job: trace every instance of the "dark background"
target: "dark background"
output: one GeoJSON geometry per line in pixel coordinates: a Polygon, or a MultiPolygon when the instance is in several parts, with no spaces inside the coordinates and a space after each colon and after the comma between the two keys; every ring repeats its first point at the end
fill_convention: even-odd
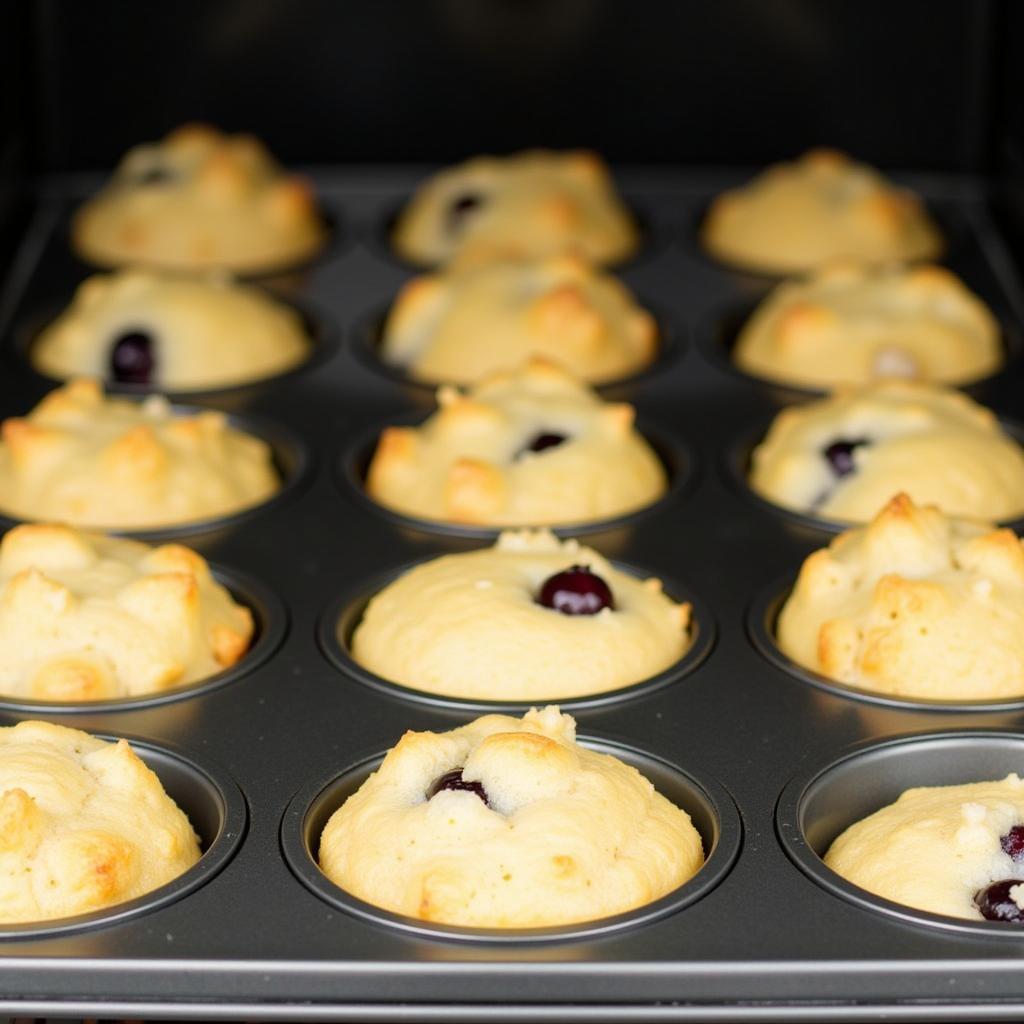
{"type": "Polygon", "coordinates": [[[480,150],[505,151],[529,145],[590,145],[617,162],[760,164],[825,140],[884,166],[983,171],[990,166],[1008,5],[995,0],[288,0],[176,0],[171,4],[124,0],[38,0],[7,5],[20,67],[12,74],[31,84],[31,160],[40,169],[108,168],[132,143],[157,137],[182,121],[198,118],[259,133],[289,162],[451,161],[480,150]]]}
{"type": "Polygon", "coordinates": [[[822,142],[840,146],[883,168],[978,173],[991,177],[1001,215],[1012,234],[1024,220],[1024,4],[1015,0],[176,0],[172,4],[125,0],[14,0],[0,5],[0,245],[13,236],[33,178],[47,172],[109,169],[127,148],[193,118],[258,133],[286,163],[451,162],[475,153],[537,145],[594,147],[616,163],[759,166],[822,142]]]}

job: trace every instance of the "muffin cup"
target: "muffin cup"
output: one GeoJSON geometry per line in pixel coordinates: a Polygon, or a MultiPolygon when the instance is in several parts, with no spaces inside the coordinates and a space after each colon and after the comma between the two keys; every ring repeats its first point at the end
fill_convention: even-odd
{"type": "MultiPolygon", "coordinates": [[[[226,530],[247,522],[292,499],[310,480],[313,470],[312,456],[307,446],[294,431],[278,423],[251,415],[226,414],[229,426],[264,441],[271,449],[272,464],[281,483],[280,488],[266,499],[233,512],[207,518],[144,528],[88,526],[83,529],[152,542],[161,542],[183,537],[226,530]]],[[[24,522],[40,522],[44,519],[20,519],[0,511],[0,530],[5,531],[24,522]]],[[[192,415],[215,410],[205,407],[174,404],[172,408],[176,415],[192,415]]]]}
{"type": "MultiPolygon", "coordinates": [[[[362,239],[367,247],[379,257],[403,269],[419,273],[442,270],[448,261],[432,262],[418,262],[400,255],[391,242],[402,210],[411,202],[413,197],[411,193],[400,201],[385,205],[373,224],[366,231],[362,239]]],[[[617,262],[596,264],[603,270],[614,272],[625,271],[649,261],[669,244],[669,236],[658,225],[655,218],[642,202],[630,197],[621,197],[632,220],[638,237],[637,249],[633,254],[617,262]]]]}
{"type": "Polygon", "coordinates": [[[608,518],[590,520],[579,523],[485,526],[430,519],[407,514],[378,503],[367,492],[365,483],[369,467],[382,431],[389,426],[420,426],[424,421],[422,416],[407,416],[393,419],[361,432],[350,442],[346,443],[335,461],[334,470],[338,485],[345,494],[352,496],[366,509],[399,527],[442,536],[492,540],[505,530],[548,528],[560,536],[578,536],[620,529],[662,510],[692,484],[696,474],[696,457],[692,450],[673,437],[651,426],[644,421],[638,421],[637,430],[648,443],[663,466],[667,479],[666,491],[649,505],[608,518]]]}
{"type": "MultiPolygon", "coordinates": [[[[813,513],[794,510],[777,504],[755,492],[748,480],[753,450],[763,441],[774,417],[752,430],[744,431],[728,448],[723,459],[722,470],[728,484],[745,499],[785,522],[808,529],[835,534],[854,528],[863,527],[866,523],[830,519],[813,513]]],[[[1002,431],[1020,445],[1024,447],[1024,424],[999,415],[998,421],[1002,431]]],[[[1024,513],[1011,519],[999,521],[998,526],[1008,527],[1018,533],[1024,531],[1024,513]]]]}
{"type": "Polygon", "coordinates": [[[826,866],[822,858],[833,841],[851,825],[896,800],[905,789],[921,786],[940,786],[999,779],[1021,768],[1024,758],[1024,734],[979,730],[903,736],[861,744],[831,764],[795,777],[784,787],[776,808],[776,830],[783,849],[798,868],[825,890],[863,909],[905,923],[946,931],[955,931],[980,938],[1024,941],[1024,928],[1009,923],[962,919],[918,910],[875,895],[851,883],[826,866]]]}
{"type": "Polygon", "coordinates": [[[835,680],[799,664],[781,650],[777,642],[777,620],[797,581],[791,573],[773,582],[756,596],[747,611],[747,631],[753,646],[772,664],[796,679],[837,696],[859,700],[892,708],[920,711],[955,712],[1008,712],[1024,710],[1024,680],[1020,697],[969,701],[957,699],[929,699],[895,695],[863,688],[835,680]]]}
{"type": "MultiPolygon", "coordinates": [[[[743,328],[759,306],[759,302],[738,304],[732,302],[706,315],[698,325],[696,333],[696,347],[708,361],[737,378],[764,388],[771,399],[782,404],[790,404],[795,400],[824,396],[832,391],[833,387],[819,387],[760,376],[739,367],[733,360],[733,351],[743,328]]],[[[991,373],[947,386],[954,387],[976,397],[981,395],[984,385],[1001,375],[1011,363],[1020,358],[1024,348],[1020,332],[1007,316],[994,314],[1000,327],[1000,345],[1003,357],[1003,363],[991,373]]]]}
{"type": "MultiPolygon", "coordinates": [[[[235,854],[245,835],[248,816],[245,799],[232,777],[219,766],[199,764],[184,752],[171,746],[125,736],[138,756],[155,772],[167,793],[188,817],[200,840],[201,858],[183,874],[151,892],[129,901],[89,913],[45,921],[16,924],[0,924],[0,940],[16,941],[57,936],[121,923],[177,901],[191,893],[214,877],[235,854]]],[[[99,739],[115,741],[122,736],[97,732],[99,739]]]]}
{"type": "MultiPolygon", "coordinates": [[[[350,641],[370,600],[385,587],[412,569],[433,560],[433,555],[381,574],[369,583],[334,600],[321,615],[317,625],[317,637],[321,650],[330,662],[344,674],[373,689],[393,697],[431,706],[465,712],[480,711],[510,713],[522,713],[539,704],[556,703],[566,711],[600,708],[648,695],[677,682],[701,665],[714,646],[716,629],[709,607],[685,588],[661,576],[665,593],[677,602],[689,602],[692,607],[690,634],[692,644],[676,662],[652,676],[614,690],[576,697],[539,697],[526,700],[491,700],[446,696],[417,689],[387,679],[367,669],[353,658],[350,641]]],[[[617,570],[640,579],[645,578],[645,572],[635,567],[612,561],[617,570]]]]}
{"type": "MultiPolygon", "coordinates": [[[[769,271],[731,262],[714,254],[703,244],[702,237],[704,225],[717,194],[700,205],[690,224],[683,241],[686,248],[700,257],[703,262],[727,273],[751,291],[758,289],[765,290],[788,278],[800,276],[808,271],[769,271]]],[[[911,265],[941,262],[947,264],[956,258],[968,234],[968,226],[961,213],[953,203],[924,202],[919,194],[926,213],[938,227],[942,245],[936,256],[902,261],[878,260],[877,265],[893,262],[904,262],[911,265]]],[[[740,187],[746,182],[740,181],[732,189],[740,187]]]]}
{"type": "Polygon", "coordinates": [[[132,261],[104,262],[83,256],[75,244],[69,220],[62,233],[65,251],[69,252],[78,264],[95,272],[112,272],[132,265],[159,272],[190,274],[219,273],[229,274],[238,281],[278,286],[286,290],[316,265],[332,259],[345,249],[349,236],[339,211],[323,204],[322,197],[318,197],[317,213],[322,232],[322,243],[304,256],[254,269],[232,270],[226,267],[215,267],[195,269],[162,265],[158,262],[132,261]]]}
{"type": "Polygon", "coordinates": [[[741,842],[742,826],[733,799],[720,784],[703,776],[699,779],[665,761],[614,741],[595,737],[580,737],[581,745],[595,752],[612,755],[640,770],[660,793],[688,813],[701,837],[707,860],[695,876],[673,891],[647,905],[612,916],[565,925],[534,928],[483,928],[438,924],[390,912],[356,898],[328,879],[317,865],[319,838],[330,816],[381,765],[384,753],[362,759],[346,770],[301,789],[292,799],[281,822],[281,841],[285,859],[299,880],[323,901],[354,916],[422,938],[489,943],[574,941],[608,936],[658,920],[697,901],[713,889],[729,871],[738,854],[741,842]]]}
{"type": "Polygon", "coordinates": [[[215,579],[226,588],[237,603],[249,608],[254,617],[255,631],[250,647],[237,663],[204,679],[148,694],[108,699],[80,701],[50,701],[21,698],[0,693],[0,711],[11,711],[30,716],[40,715],[86,713],[94,714],[150,708],[209,693],[237,681],[267,662],[280,646],[288,630],[288,617],[284,606],[273,592],[249,575],[211,564],[210,569],[215,579]]]}
{"type": "MultiPolygon", "coordinates": [[[[327,362],[340,348],[340,331],[327,313],[304,297],[299,300],[275,293],[271,288],[261,287],[261,291],[293,312],[301,319],[304,334],[310,343],[309,357],[294,366],[269,376],[227,385],[180,390],[150,385],[123,383],[103,378],[103,388],[108,395],[143,397],[155,391],[174,400],[188,401],[213,397],[242,397],[266,388],[274,387],[283,381],[313,370],[327,362]]],[[[16,328],[12,351],[21,371],[29,373],[40,382],[52,387],[62,385],[72,378],[53,377],[36,368],[31,359],[31,351],[40,335],[67,306],[54,303],[36,315],[25,320],[16,328]]]]}
{"type": "MultiPolygon", "coordinates": [[[[400,366],[388,362],[380,355],[385,323],[392,307],[386,306],[373,309],[356,322],[350,334],[350,347],[355,359],[375,373],[420,393],[432,396],[445,381],[429,381],[413,377],[400,366]]],[[[664,311],[652,306],[642,297],[637,297],[637,303],[654,317],[657,329],[657,341],[656,354],[650,363],[627,375],[588,385],[601,393],[637,384],[662,372],[683,355],[686,348],[685,334],[682,328],[672,322],[664,311]]],[[[473,386],[467,383],[457,385],[463,388],[473,386]]]]}

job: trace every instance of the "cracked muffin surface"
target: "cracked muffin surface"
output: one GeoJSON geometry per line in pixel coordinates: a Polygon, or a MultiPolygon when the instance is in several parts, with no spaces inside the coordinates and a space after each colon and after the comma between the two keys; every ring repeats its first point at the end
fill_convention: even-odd
{"type": "Polygon", "coordinates": [[[0,847],[0,920],[6,923],[45,921],[112,907],[152,891],[182,874],[200,858],[199,842],[187,818],[165,792],[157,776],[139,759],[125,739],[110,743],[77,730],[38,721],[28,721],[0,729],[0,820],[3,826],[0,847]]]}
{"type": "Polygon", "coordinates": [[[597,154],[583,150],[569,151],[531,150],[507,156],[480,156],[441,171],[421,185],[399,216],[391,238],[398,255],[421,265],[444,265],[456,258],[480,261],[511,257],[542,258],[571,251],[596,264],[619,262],[633,254],[640,242],[635,222],[617,194],[606,165],[597,154]]]}
{"type": "Polygon", "coordinates": [[[602,383],[639,372],[656,358],[659,332],[652,316],[638,306],[624,284],[569,255],[537,261],[506,260],[417,277],[402,289],[386,321],[380,351],[384,361],[402,368],[418,380],[460,384],[476,382],[495,371],[513,371],[537,356],[558,365],[590,383],[602,383]]]}
{"type": "Polygon", "coordinates": [[[522,719],[490,714],[449,732],[407,732],[363,786],[329,820],[320,840],[319,864],[329,878],[352,895],[390,911],[433,922],[476,927],[520,928],[567,924],[608,916],[640,907],[674,890],[697,872],[704,861],[701,840],[688,815],[660,794],[637,770],[619,760],[576,744],[574,719],[551,707],[530,710],[522,719]]]}
{"type": "Polygon", "coordinates": [[[995,372],[1004,362],[999,326],[987,307],[950,271],[934,265],[911,267],[895,265],[873,268],[847,264],[830,264],[811,276],[782,283],[757,307],[739,334],[731,356],[740,369],[765,379],[803,387],[826,388],[870,383],[875,378],[900,377],[949,384],[965,384],[995,372]]]}
{"type": "Polygon", "coordinates": [[[164,397],[152,395],[139,402],[105,396],[97,380],[81,377],[49,393],[27,416],[6,419],[0,427],[0,511],[15,518],[66,522],[78,526],[103,529],[148,529],[200,521],[237,512],[265,501],[281,488],[269,446],[262,440],[232,428],[221,411],[201,411],[192,415],[176,414],[164,397]]]}
{"type": "Polygon", "coordinates": [[[72,245],[81,257],[102,267],[137,264],[194,271],[220,268],[243,272],[273,271],[309,258],[325,243],[325,230],[309,183],[301,177],[284,173],[257,138],[246,134],[228,135],[208,125],[186,124],[159,142],[136,146],[125,154],[108,183],[76,211],[72,223],[72,245]]]}
{"type": "Polygon", "coordinates": [[[515,373],[494,374],[464,393],[447,386],[438,391],[438,411],[417,427],[387,427],[382,433],[367,472],[366,489],[375,501],[406,514],[439,521],[486,526],[546,525],[580,523],[619,516],[650,505],[663,495],[668,485],[665,467],[647,442],[634,427],[634,408],[626,403],[604,402],[584,384],[553,365],[535,360],[515,373]]]}
{"type": "Polygon", "coordinates": [[[745,185],[721,194],[712,202],[701,228],[701,240],[710,254],[724,262],[757,272],[781,275],[802,272],[838,258],[870,263],[933,259],[942,252],[943,240],[921,201],[911,191],[893,186],[877,171],[834,149],[812,149],[796,160],[772,165],[745,185]]]}
{"type": "Polygon", "coordinates": [[[178,543],[152,547],[135,541],[101,536],[54,524],[30,524],[10,529],[0,542],[0,644],[7,653],[0,665],[0,693],[17,697],[56,701],[85,701],[144,695],[202,680],[237,663],[247,650],[254,631],[253,614],[214,579],[204,558],[178,543]]]}
{"type": "Polygon", "coordinates": [[[764,438],[752,452],[748,482],[756,493],[780,506],[842,522],[868,522],[896,493],[905,492],[918,504],[935,504],[950,516],[987,520],[1009,520],[1024,513],[1024,454],[1019,443],[1004,432],[993,413],[959,392],[918,382],[887,380],[860,388],[842,389],[827,398],[786,408],[776,416],[764,438]]]}
{"type": "Polygon", "coordinates": [[[923,700],[989,700],[1024,696],[1024,546],[1012,531],[972,521],[950,519],[934,507],[918,507],[904,493],[893,498],[868,526],[846,532],[807,558],[777,622],[778,647],[800,664],[833,679],[870,691],[923,700]]]}

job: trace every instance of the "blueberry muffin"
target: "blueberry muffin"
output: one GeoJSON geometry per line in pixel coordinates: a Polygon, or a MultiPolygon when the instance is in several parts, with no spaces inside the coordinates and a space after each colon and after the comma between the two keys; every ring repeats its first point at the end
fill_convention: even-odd
{"type": "Polygon", "coordinates": [[[536,261],[508,260],[417,277],[402,288],[384,326],[380,356],[418,380],[471,384],[496,371],[515,369],[533,357],[541,357],[562,366],[587,382],[600,383],[636,373],[651,363],[657,354],[657,326],[652,316],[636,304],[628,289],[613,277],[596,270],[574,256],[559,256],[536,261]]]}
{"type": "Polygon", "coordinates": [[[0,819],[3,839],[0,858],[0,921],[7,924],[49,920],[105,909],[146,894],[181,875],[200,858],[199,842],[186,816],[165,793],[157,776],[139,759],[126,741],[107,742],[80,731],[35,720],[0,729],[0,819]]]}
{"type": "Polygon", "coordinates": [[[144,695],[201,680],[235,664],[248,648],[254,629],[251,611],[239,605],[213,577],[203,557],[176,543],[153,548],[138,542],[85,533],[63,525],[37,524],[14,527],[0,541],[0,645],[6,652],[0,667],[0,694],[37,700],[80,701],[144,695]]]}
{"type": "Polygon", "coordinates": [[[957,918],[1024,924],[1024,782],[1014,773],[1004,779],[948,786],[911,788],[903,793],[896,801],[849,827],[832,845],[825,857],[825,864],[848,881],[879,896],[916,909],[957,918]]]}
{"type": "Polygon", "coordinates": [[[916,504],[937,504],[947,515],[986,520],[1005,520],[1024,514],[1024,456],[1018,443],[1003,433],[994,414],[957,392],[920,383],[890,379],[864,388],[840,391],[826,399],[784,409],[773,422],[764,440],[752,453],[750,484],[757,493],[777,505],[839,521],[866,522],[897,492],[906,491],[916,504]]]}
{"type": "Polygon", "coordinates": [[[351,640],[354,660],[381,677],[421,691],[466,699],[525,701],[567,699],[616,690],[652,677],[678,661],[690,646],[690,605],[672,602],[656,579],[641,580],[618,570],[596,552],[571,540],[561,541],[547,531],[504,532],[492,548],[443,556],[413,567],[372,598],[351,640]]]}
{"type": "Polygon", "coordinates": [[[988,309],[952,272],[933,265],[910,267],[892,265],[876,268],[833,263],[803,280],[790,280],[778,286],[761,304],[741,330],[732,354],[737,366],[750,374],[783,384],[819,388],[868,383],[873,379],[893,376],[962,385],[994,373],[1003,362],[999,326],[988,309]]]}
{"type": "Polygon", "coordinates": [[[622,515],[655,502],[666,490],[666,473],[659,459],[633,426],[634,408],[624,403],[605,403],[586,386],[553,365],[534,361],[516,373],[492,375],[465,394],[446,386],[438,392],[439,410],[418,427],[388,427],[382,434],[367,473],[367,492],[378,502],[403,513],[433,520],[486,526],[576,524],[622,515]]]}
{"type": "Polygon", "coordinates": [[[18,519],[63,521],[78,526],[115,529],[147,529],[183,524],[231,514],[265,501],[281,487],[267,443],[231,428],[221,412],[204,411],[191,415],[176,415],[164,398],[154,395],[141,402],[105,397],[97,381],[83,377],[49,393],[27,417],[6,419],[0,426],[0,512],[18,519]]]}
{"type": "Polygon", "coordinates": [[[702,243],[714,258],[752,271],[783,275],[810,270],[831,260],[846,259],[868,263],[932,259],[942,253],[942,237],[919,199],[907,190],[896,188],[875,170],[831,149],[814,149],[793,162],[773,165],[741,188],[724,193],[713,201],[701,230],[702,243]]]}
{"type": "Polygon", "coordinates": [[[676,889],[696,873],[704,862],[701,839],[686,813],[673,805],[630,765],[576,744],[574,719],[549,707],[531,710],[522,719],[490,714],[446,733],[407,732],[362,787],[329,820],[320,840],[319,864],[330,879],[356,897],[390,911],[436,923],[486,928],[521,928],[569,924],[621,913],[645,905],[676,889]]]}
{"type": "Polygon", "coordinates": [[[949,518],[933,507],[918,507],[904,493],[893,498],[868,526],[848,531],[806,559],[794,589],[778,617],[778,646],[796,662],[825,676],[869,691],[924,700],[986,700],[1024,696],[1024,546],[1010,530],[949,518]]]}
{"type": "Polygon", "coordinates": [[[125,155],[108,184],[77,211],[72,222],[72,247],[87,261],[103,266],[141,264],[192,271],[223,268],[244,272],[273,271],[311,257],[324,243],[324,228],[309,184],[302,178],[285,174],[257,139],[249,135],[226,135],[207,125],[190,124],[177,129],[160,142],[136,146],[125,155]]]}
{"type": "Polygon", "coordinates": [[[616,193],[614,184],[602,159],[588,151],[557,152],[536,149],[505,157],[481,156],[439,172],[420,187],[398,219],[391,239],[399,256],[423,265],[443,265],[457,257],[484,260],[505,257],[542,258],[573,251],[592,262],[606,264],[622,261],[633,254],[639,244],[636,225],[616,193]]]}
{"type": "Polygon", "coordinates": [[[281,374],[302,362],[310,355],[310,343],[298,314],[255,288],[235,284],[222,277],[196,278],[164,275],[142,270],[126,270],[110,275],[95,275],[80,285],[70,306],[39,334],[29,353],[32,363],[41,373],[60,379],[91,375],[114,383],[143,385],[165,390],[182,391],[229,387],[281,374]]]}

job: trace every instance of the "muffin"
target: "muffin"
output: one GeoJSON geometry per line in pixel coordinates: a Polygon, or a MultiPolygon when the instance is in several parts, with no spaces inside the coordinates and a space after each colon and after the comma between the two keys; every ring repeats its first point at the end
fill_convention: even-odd
{"type": "Polygon", "coordinates": [[[896,801],[853,825],[835,840],[825,857],[826,865],[852,883],[879,896],[923,911],[966,919],[1024,923],[1024,781],[1011,773],[1005,779],[947,786],[913,788],[903,792],[896,801]]]}
{"type": "Polygon", "coordinates": [[[895,494],[905,490],[916,504],[935,504],[950,516],[1001,521],[1024,514],[1024,456],[1018,443],[1003,433],[993,413],[954,391],[911,381],[887,380],[863,388],[840,391],[828,398],[783,410],[773,422],[765,438],[752,453],[750,484],[759,495],[783,507],[840,521],[867,522],[895,494]]]}
{"type": "Polygon", "coordinates": [[[108,185],[77,210],[72,223],[72,244],[78,255],[100,266],[143,264],[191,271],[224,268],[246,273],[280,269],[311,257],[323,244],[326,234],[309,184],[302,178],[286,175],[256,138],[249,135],[227,135],[208,125],[190,124],[177,129],[160,142],[136,146],[123,157],[108,185]]]}
{"type": "Polygon", "coordinates": [[[876,378],[896,376],[949,384],[964,384],[994,373],[1004,361],[998,324],[985,305],[953,273],[938,266],[868,268],[849,264],[831,264],[805,279],[783,282],[761,304],[741,330],[732,354],[737,366],[750,374],[783,384],[825,389],[840,385],[864,385],[876,378]]]}
{"type": "Polygon", "coordinates": [[[596,154],[586,151],[557,152],[534,150],[503,157],[481,156],[439,172],[422,185],[400,215],[391,238],[398,255],[421,265],[442,265],[457,257],[484,260],[505,257],[542,258],[573,251],[592,262],[606,264],[624,260],[636,251],[639,241],[636,224],[618,196],[606,165],[596,154]]]}
{"type": "Polygon", "coordinates": [[[702,244],[715,258],[747,270],[782,275],[806,271],[832,260],[847,259],[866,263],[934,259],[943,249],[942,237],[918,198],[909,191],[892,186],[880,173],[832,149],[813,149],[792,163],[776,164],[739,189],[729,191],[715,198],[701,227],[702,244]]]}
{"type": "Polygon", "coordinates": [[[415,278],[402,289],[385,323],[380,350],[381,358],[419,380],[470,384],[495,371],[515,369],[534,356],[559,364],[587,382],[599,383],[634,374],[651,363],[657,354],[657,326],[652,316],[636,304],[628,289],[612,276],[597,271],[574,256],[559,256],[536,261],[507,260],[415,278]]]}
{"type": "Polygon", "coordinates": [[[777,636],[780,649],[798,663],[829,678],[874,692],[925,700],[986,700],[1024,696],[1024,547],[1012,531],[980,523],[951,519],[933,507],[918,507],[903,493],[893,498],[868,526],[844,533],[805,560],[799,578],[778,619],[777,636]]]}
{"type": "Polygon", "coordinates": [[[146,894],[181,875],[200,858],[198,840],[186,816],[165,793],[157,776],[141,761],[125,740],[107,742],[80,731],[35,720],[0,729],[0,817],[3,840],[0,852],[0,921],[9,924],[48,920],[105,909],[146,894]]]}
{"type": "Polygon", "coordinates": [[[49,393],[27,417],[6,419],[0,426],[0,512],[19,519],[62,521],[85,527],[119,529],[149,529],[200,521],[237,512],[269,499],[280,487],[267,443],[230,428],[221,412],[204,411],[191,415],[176,415],[163,397],[153,395],[140,402],[105,397],[97,381],[83,377],[49,393]]]}
{"type": "Polygon", "coordinates": [[[534,361],[515,373],[493,375],[465,394],[446,386],[438,391],[439,410],[418,427],[389,427],[383,431],[367,473],[366,489],[373,499],[402,513],[434,520],[486,526],[576,524],[622,515],[655,502],[666,490],[666,474],[661,462],[633,426],[634,408],[624,403],[604,403],[589,388],[553,365],[534,361]]]}
{"type": "Polygon", "coordinates": [[[254,631],[252,612],[235,603],[228,591],[213,579],[205,559],[186,547],[171,544],[153,548],[137,542],[85,533],[60,524],[21,525],[7,532],[0,543],[0,645],[6,654],[0,665],[0,694],[38,700],[75,701],[117,698],[154,693],[201,680],[235,664],[247,650],[254,631]]]}
{"type": "Polygon", "coordinates": [[[446,733],[406,732],[378,769],[329,820],[320,839],[319,864],[330,879],[356,897],[390,911],[436,923],[487,928],[521,928],[571,924],[620,913],[645,905],[676,889],[695,874],[703,864],[702,842],[687,814],[668,801],[639,772],[615,758],[590,751],[575,742],[575,720],[552,707],[531,710],[522,719],[490,714],[446,733]]]}
{"type": "Polygon", "coordinates": [[[576,698],[619,689],[652,677],[677,662],[691,645],[689,605],[672,602],[656,579],[641,580],[616,569],[598,553],[571,540],[561,541],[548,531],[504,532],[491,548],[443,556],[413,567],[372,597],[350,641],[353,659],[379,676],[411,688],[445,696],[478,700],[526,701],[576,698]]]}
{"type": "Polygon", "coordinates": [[[38,336],[30,351],[31,364],[42,373],[60,379],[89,375],[117,383],[135,384],[176,391],[222,388],[267,378],[287,371],[308,358],[311,345],[298,314],[255,288],[238,285],[220,277],[198,278],[164,275],[142,270],[127,270],[111,275],[95,275],[81,284],[71,305],[38,336]]]}

